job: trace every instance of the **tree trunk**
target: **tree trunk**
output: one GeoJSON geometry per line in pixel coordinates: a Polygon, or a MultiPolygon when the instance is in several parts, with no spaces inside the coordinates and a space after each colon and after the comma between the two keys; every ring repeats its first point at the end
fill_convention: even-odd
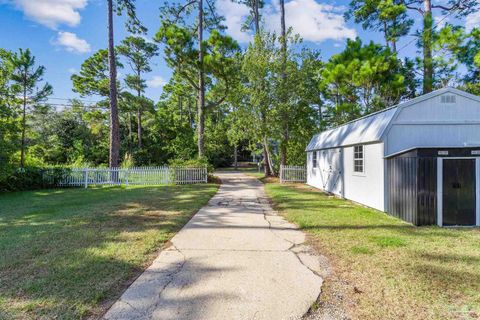
{"type": "Polygon", "coordinates": [[[236,143],[235,142],[234,149],[234,165],[235,171],[238,167],[238,147],[236,143]]]}
{"type": "Polygon", "coordinates": [[[266,145],[264,143],[263,146],[263,153],[264,161],[263,159],[264,165],[264,175],[267,177],[271,176],[271,173],[269,163],[269,159],[266,145]]]}
{"type": "MultiPolygon", "coordinates": [[[[141,98],[141,91],[139,88],[137,91],[138,102],[137,117],[137,128],[138,144],[138,148],[141,149],[142,147],[142,110],[142,102],[140,98],[141,98]]],[[[141,72],[138,70],[137,69],[137,73],[139,80],[140,78],[141,72]]]]}
{"type": "Polygon", "coordinates": [[[287,165],[287,149],[289,134],[289,127],[288,125],[289,117],[287,109],[286,82],[287,47],[286,31],[285,16],[285,11],[284,0],[280,0],[281,18],[281,36],[282,70],[281,77],[282,77],[281,100],[283,112],[281,113],[282,121],[282,140],[280,144],[280,165],[287,165]]]}
{"type": "Polygon", "coordinates": [[[109,69],[109,77],[110,101],[110,130],[109,161],[109,167],[118,167],[119,163],[120,142],[119,131],[119,121],[117,100],[116,71],[116,63],[114,47],[113,13],[113,0],[108,0],[108,47],[109,69]]]}
{"type": "Polygon", "coordinates": [[[268,170],[270,174],[275,176],[275,172],[273,166],[271,155],[269,149],[268,140],[266,136],[264,138],[264,149],[266,156],[266,166],[268,166],[268,170]]]}
{"type": "Polygon", "coordinates": [[[198,123],[197,127],[198,133],[198,157],[201,158],[204,156],[204,129],[205,117],[204,113],[205,109],[205,89],[203,63],[204,58],[202,45],[203,39],[203,0],[198,0],[198,39],[199,53],[198,57],[199,61],[199,79],[198,88],[199,86],[198,95],[198,123]]]}
{"type": "Polygon", "coordinates": [[[27,103],[26,82],[26,77],[25,75],[23,90],[23,101],[22,120],[22,124],[21,145],[21,151],[20,168],[24,168],[25,164],[25,160],[26,130],[26,107],[27,103]]]}
{"type": "Polygon", "coordinates": [[[253,6],[255,27],[255,31],[256,35],[259,35],[260,33],[260,23],[259,6],[259,0],[253,0],[253,6]]]}
{"type": "Polygon", "coordinates": [[[191,107],[192,102],[190,98],[190,95],[188,98],[188,119],[190,128],[193,128],[193,122],[192,109],[192,105],[191,107]]]}
{"type": "Polygon", "coordinates": [[[138,144],[138,148],[141,149],[142,147],[142,113],[141,104],[140,104],[137,111],[137,128],[138,144]]]}
{"type": "Polygon", "coordinates": [[[397,40],[396,35],[397,37],[396,31],[397,33],[396,28],[397,28],[396,17],[393,21],[393,29],[395,33],[392,37],[391,41],[392,47],[392,49],[393,53],[397,53],[397,40]]]}
{"type": "Polygon", "coordinates": [[[430,0],[424,0],[424,14],[423,21],[424,25],[423,36],[423,93],[430,93],[433,89],[433,70],[432,49],[433,27],[433,21],[431,9],[431,4],[430,0]]]}
{"type": "MultiPolygon", "coordinates": [[[[284,0],[280,0],[281,18],[281,25],[282,51],[284,53],[286,53],[286,34],[285,15],[285,9],[284,0]]],[[[286,57],[284,56],[281,58],[285,59],[286,57]]]]}
{"type": "Polygon", "coordinates": [[[383,21],[383,28],[384,36],[387,49],[388,47],[389,49],[389,43],[388,34],[387,25],[386,21],[383,21]]]}
{"type": "Polygon", "coordinates": [[[133,136],[133,131],[132,116],[132,112],[130,111],[128,111],[128,151],[130,155],[132,154],[133,136]]]}
{"type": "Polygon", "coordinates": [[[280,144],[280,164],[283,165],[287,165],[287,150],[288,146],[289,134],[288,124],[285,124],[283,129],[284,131],[282,134],[282,140],[283,140],[280,144]]]}

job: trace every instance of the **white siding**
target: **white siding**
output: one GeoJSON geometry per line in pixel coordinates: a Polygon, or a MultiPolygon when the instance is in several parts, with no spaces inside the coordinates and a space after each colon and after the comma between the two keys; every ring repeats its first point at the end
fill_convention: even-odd
{"type": "Polygon", "coordinates": [[[318,150],[313,152],[318,152],[318,164],[317,168],[313,168],[312,164],[313,160],[312,152],[308,152],[307,161],[307,184],[320,189],[354,201],[379,210],[384,211],[384,172],[383,143],[378,143],[364,145],[364,174],[353,173],[353,147],[318,150]]]}
{"type": "Polygon", "coordinates": [[[409,149],[419,147],[459,147],[476,146],[480,145],[480,104],[476,101],[461,95],[449,92],[448,95],[455,95],[456,103],[441,103],[441,95],[409,105],[399,109],[397,114],[393,120],[385,138],[386,147],[385,152],[386,156],[391,155],[409,149]]]}
{"type": "Polygon", "coordinates": [[[377,143],[364,145],[364,173],[360,174],[353,171],[353,147],[348,147],[344,148],[344,197],[351,200],[382,211],[385,211],[384,200],[384,170],[383,147],[383,143],[377,143]]]}
{"type": "Polygon", "coordinates": [[[444,88],[416,98],[401,104],[393,108],[351,122],[339,127],[326,131],[314,136],[307,147],[307,184],[368,206],[384,211],[386,207],[385,182],[385,157],[414,148],[429,147],[465,147],[480,146],[480,98],[452,88],[444,88]],[[365,170],[364,174],[357,174],[353,172],[353,145],[364,144],[364,161],[365,170]],[[312,168],[312,152],[318,152],[318,168],[312,168]]]}
{"type": "Polygon", "coordinates": [[[342,188],[343,190],[341,173],[342,169],[342,157],[341,148],[337,148],[335,149],[326,149],[312,152],[308,152],[307,179],[307,184],[328,192],[330,192],[343,197],[342,188]],[[317,152],[317,167],[313,168],[313,152],[317,152]]]}

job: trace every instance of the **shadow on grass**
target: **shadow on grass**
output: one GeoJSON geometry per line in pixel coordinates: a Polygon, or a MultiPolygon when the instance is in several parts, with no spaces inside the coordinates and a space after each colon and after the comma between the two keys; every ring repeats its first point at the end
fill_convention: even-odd
{"type": "Polygon", "coordinates": [[[54,190],[14,193],[0,196],[0,308],[17,315],[31,314],[34,318],[42,317],[79,318],[91,312],[98,313],[99,303],[117,296],[128,283],[140,273],[153,258],[157,250],[177,231],[182,227],[199,208],[206,204],[217,188],[211,185],[118,188],[114,187],[82,190],[76,189],[54,190]]]}
{"type": "MultiPolygon", "coordinates": [[[[300,228],[313,234],[320,247],[325,247],[340,264],[345,263],[344,267],[349,275],[355,276],[359,269],[374,270],[371,285],[378,290],[390,290],[393,296],[405,297],[405,303],[414,301],[419,305],[403,304],[405,308],[431,311],[436,308],[446,310],[442,317],[451,318],[451,313],[460,307],[478,312],[480,308],[478,296],[480,289],[480,228],[441,228],[437,226],[428,226],[416,227],[381,212],[354,204],[345,200],[334,198],[320,192],[296,186],[282,186],[274,184],[266,187],[278,209],[284,213],[286,217],[296,223],[300,228]],[[368,253],[368,256],[351,255],[352,251],[356,253],[368,253]],[[350,265],[356,265],[357,269],[350,270],[350,265]]],[[[364,304],[372,303],[376,297],[364,296],[364,304]]]]}

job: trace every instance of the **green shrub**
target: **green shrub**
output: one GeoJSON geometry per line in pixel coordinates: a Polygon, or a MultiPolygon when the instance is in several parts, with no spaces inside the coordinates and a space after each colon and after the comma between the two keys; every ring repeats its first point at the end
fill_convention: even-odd
{"type": "MultiPolygon", "coordinates": [[[[178,159],[174,159],[169,161],[169,168],[207,168],[208,180],[211,180],[211,174],[213,173],[214,167],[210,164],[206,158],[200,159],[192,159],[188,160],[178,159]]],[[[177,174],[181,174],[181,179],[187,178],[189,173],[181,170],[178,171],[176,170],[171,171],[173,176],[171,177],[174,181],[177,180],[177,174]]],[[[194,172],[190,172],[192,178],[195,174],[194,172]]]]}
{"type": "Polygon", "coordinates": [[[31,190],[55,187],[69,172],[70,169],[61,167],[42,168],[40,167],[26,167],[22,168],[12,169],[7,173],[0,176],[0,192],[31,190]]]}
{"type": "Polygon", "coordinates": [[[197,167],[206,167],[208,172],[208,173],[212,173],[214,170],[214,168],[212,164],[210,164],[206,158],[198,158],[194,159],[190,159],[188,160],[180,159],[173,159],[169,161],[169,166],[172,167],[188,167],[192,168],[197,167]]]}
{"type": "Polygon", "coordinates": [[[133,157],[132,154],[126,153],[124,157],[124,159],[121,165],[122,170],[123,169],[126,169],[135,167],[135,162],[133,157]]]}

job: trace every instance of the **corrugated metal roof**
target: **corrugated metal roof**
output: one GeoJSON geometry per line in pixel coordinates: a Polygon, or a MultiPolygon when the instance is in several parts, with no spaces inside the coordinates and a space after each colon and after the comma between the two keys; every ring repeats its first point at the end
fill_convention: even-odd
{"type": "Polygon", "coordinates": [[[308,151],[331,148],[350,145],[367,143],[380,141],[382,134],[392,119],[398,107],[393,107],[368,115],[335,128],[319,133],[312,138],[306,149],[308,151]]]}
{"type": "Polygon", "coordinates": [[[480,97],[471,94],[451,87],[445,87],[417,97],[403,103],[363,117],[347,123],[338,127],[319,133],[312,138],[306,149],[306,151],[339,147],[344,146],[367,143],[380,141],[383,134],[396,113],[397,109],[409,106],[432,98],[445,93],[449,92],[480,102],[480,97]]]}

